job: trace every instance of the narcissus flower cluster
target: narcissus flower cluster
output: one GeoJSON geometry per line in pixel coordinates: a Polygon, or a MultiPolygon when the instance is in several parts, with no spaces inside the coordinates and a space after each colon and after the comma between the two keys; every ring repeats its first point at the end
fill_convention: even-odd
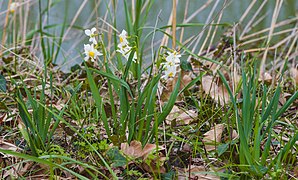
{"type": "Polygon", "coordinates": [[[90,59],[93,63],[97,57],[97,56],[101,56],[103,54],[98,51],[97,47],[98,43],[97,45],[96,35],[97,37],[96,31],[97,31],[95,27],[94,26],[91,30],[87,29],[86,28],[85,33],[88,37],[89,35],[89,41],[93,43],[91,44],[84,44],[84,52],[85,56],[84,60],[87,61],[90,59]]]}
{"type": "Polygon", "coordinates": [[[21,5],[17,2],[12,2],[9,7],[9,9],[10,13],[14,13],[19,5],[21,5]]]}
{"type": "Polygon", "coordinates": [[[164,70],[164,75],[160,78],[167,79],[172,78],[176,75],[177,71],[178,66],[179,68],[180,63],[180,59],[178,59],[182,56],[176,51],[172,51],[174,52],[170,52],[166,53],[169,55],[166,57],[166,61],[163,63],[162,63],[164,70]]]}
{"type": "MultiPolygon", "coordinates": [[[[162,74],[161,78],[166,80],[169,79],[174,78],[179,68],[180,64],[180,59],[181,55],[176,51],[172,50],[167,52],[165,57],[165,61],[161,63],[162,67],[163,74],[162,74]]],[[[84,44],[84,52],[85,56],[84,60],[86,61],[90,60],[93,62],[95,61],[97,57],[102,55],[103,54],[98,51],[99,49],[99,45],[96,38],[98,36],[97,31],[97,30],[94,26],[93,28],[85,30],[85,34],[89,37],[89,42],[91,42],[91,44],[84,44]]],[[[128,61],[130,54],[131,56],[132,48],[129,43],[128,39],[128,35],[126,31],[122,30],[121,34],[119,34],[119,44],[117,45],[117,49],[116,51],[122,55],[128,61]]],[[[134,52],[132,61],[136,64],[137,57],[136,52],[134,52]]]]}
{"type": "MultiPolygon", "coordinates": [[[[121,34],[119,36],[119,40],[120,42],[117,47],[118,47],[117,52],[121,53],[122,55],[123,56],[124,56],[127,61],[130,55],[130,53],[132,49],[133,48],[129,46],[129,43],[127,39],[128,35],[127,37],[127,32],[124,30],[122,30],[121,34]]],[[[135,62],[136,64],[137,56],[135,52],[134,53],[133,58],[133,62],[135,62]]]]}

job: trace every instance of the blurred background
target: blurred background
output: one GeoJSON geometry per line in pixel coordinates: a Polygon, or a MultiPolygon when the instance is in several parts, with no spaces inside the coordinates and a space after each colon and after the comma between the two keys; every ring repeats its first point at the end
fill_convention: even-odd
{"type": "MultiPolygon", "coordinates": [[[[41,10],[47,12],[42,15],[44,31],[57,37],[61,36],[60,35],[63,23],[68,25],[64,32],[63,39],[56,63],[64,71],[69,71],[70,67],[82,61],[81,53],[83,52],[83,44],[88,42],[83,30],[88,28],[97,27],[101,33],[111,32],[112,27],[116,29],[120,32],[124,29],[126,29],[125,12],[124,4],[122,0],[53,0],[41,0],[41,10]],[[50,8],[49,12],[44,10],[50,8]]],[[[205,27],[203,26],[210,23],[217,24],[228,24],[232,25],[241,21],[238,27],[243,30],[246,25],[250,23],[250,27],[246,34],[251,34],[270,27],[274,11],[276,4],[281,3],[282,5],[279,12],[277,22],[281,22],[287,19],[295,19],[284,26],[280,27],[279,31],[295,27],[297,23],[298,0],[285,0],[281,1],[277,0],[221,0],[177,0],[177,24],[196,23],[202,23],[203,25],[193,26],[177,29],[177,38],[183,42],[190,42],[199,36],[203,37],[207,36],[209,26],[205,27]],[[253,18],[254,22],[250,22],[253,18]]],[[[34,30],[39,28],[39,0],[20,0],[15,2],[19,2],[19,7],[15,14],[18,14],[17,18],[24,21],[16,20],[15,25],[13,21],[9,20],[6,30],[8,37],[3,45],[7,48],[13,46],[13,39],[11,35],[18,25],[17,37],[22,37],[21,32],[25,30],[26,36],[34,36],[34,30]]],[[[161,27],[169,24],[172,11],[172,0],[154,0],[147,19],[144,23],[142,39],[153,30],[154,26],[161,27]]],[[[9,0],[2,0],[0,3],[0,38],[2,38],[9,0]]],[[[216,26],[216,33],[214,33],[214,39],[212,44],[216,44],[219,40],[223,33],[227,31],[228,26],[216,26]]],[[[199,48],[205,40],[202,37],[194,49],[195,53],[202,53],[203,50],[199,48]]],[[[165,34],[157,32],[155,36],[156,43],[156,47],[160,45],[159,41],[165,34]]],[[[148,42],[148,48],[144,48],[144,54],[148,53],[149,60],[151,38],[148,42]]],[[[286,37],[287,34],[272,39],[272,43],[277,42],[286,37]]],[[[129,9],[133,9],[135,5],[135,1],[127,1],[129,9]]],[[[190,50],[196,43],[189,43],[190,50]]],[[[142,2],[145,4],[153,1],[152,0],[142,2]]],[[[110,46],[112,50],[114,45],[112,42],[110,46]]],[[[108,37],[104,40],[108,43],[108,37]]],[[[11,15],[10,19],[14,19],[11,15]]],[[[33,45],[28,43],[26,45],[33,45]]]]}

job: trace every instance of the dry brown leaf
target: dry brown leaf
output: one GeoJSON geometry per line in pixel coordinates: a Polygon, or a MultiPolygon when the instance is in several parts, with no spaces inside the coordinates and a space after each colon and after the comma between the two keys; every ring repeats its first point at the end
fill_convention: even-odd
{"type": "Polygon", "coordinates": [[[298,85],[298,69],[296,68],[292,68],[290,69],[291,75],[291,76],[293,79],[296,85],[298,85]]]}
{"type": "Polygon", "coordinates": [[[178,108],[178,106],[174,105],[171,111],[167,117],[166,120],[166,121],[169,125],[174,120],[176,120],[177,124],[175,125],[186,125],[191,123],[193,119],[195,119],[197,117],[197,113],[193,110],[184,111],[178,108]]]}
{"type": "Polygon", "coordinates": [[[216,146],[220,141],[221,143],[222,133],[224,129],[224,125],[222,124],[218,124],[216,125],[214,126],[216,127],[210,128],[212,129],[204,134],[203,142],[205,143],[205,147],[206,151],[211,151],[216,149],[216,146]]]}
{"type": "MultiPolygon", "coordinates": [[[[143,149],[142,146],[141,142],[137,141],[132,141],[129,146],[128,143],[121,143],[121,148],[122,152],[126,155],[134,158],[138,158],[142,157],[144,159],[153,151],[157,149],[156,145],[154,144],[146,144],[143,149]]],[[[158,146],[158,150],[160,150],[163,148],[159,147],[158,146]]]]}
{"type": "Polygon", "coordinates": [[[124,154],[131,157],[136,158],[142,158],[144,162],[141,164],[142,168],[148,172],[152,172],[157,173],[157,172],[164,173],[167,171],[163,165],[163,164],[166,159],[162,154],[157,154],[159,155],[153,158],[155,159],[150,159],[149,163],[147,165],[146,160],[149,154],[156,150],[158,148],[158,151],[164,149],[163,147],[156,147],[156,145],[154,144],[146,144],[143,149],[142,146],[141,142],[137,141],[132,141],[129,146],[128,143],[121,143],[121,149],[124,154]]]}
{"type": "Polygon", "coordinates": [[[186,180],[190,178],[190,179],[203,180],[218,180],[221,178],[219,177],[211,174],[207,174],[203,172],[210,172],[203,166],[193,166],[193,165],[189,168],[191,169],[187,168],[182,170],[178,170],[178,180],[186,180]]]}
{"type": "Polygon", "coordinates": [[[180,86],[180,90],[181,90],[186,86],[192,81],[191,74],[193,73],[190,72],[185,74],[184,74],[181,80],[180,86]]]}
{"type": "Polygon", "coordinates": [[[232,140],[236,140],[235,139],[239,138],[239,136],[236,130],[233,130],[232,133],[232,140]]]}
{"type": "Polygon", "coordinates": [[[222,105],[227,104],[230,100],[229,95],[226,89],[222,83],[218,81],[214,78],[211,76],[207,75],[202,77],[202,86],[205,93],[210,95],[212,99],[216,101],[218,103],[222,105]]]}
{"type": "Polygon", "coordinates": [[[263,75],[262,73],[259,79],[259,81],[263,81],[267,83],[272,83],[273,78],[272,77],[270,74],[271,73],[265,72],[263,75]]]}
{"type": "MultiPolygon", "coordinates": [[[[197,117],[197,113],[193,110],[189,110],[185,112],[184,112],[177,117],[177,120],[182,123],[182,125],[190,124],[192,120],[196,117],[197,117]]],[[[180,124],[179,122],[178,124],[180,124]]]]}
{"type": "Polygon", "coordinates": [[[144,162],[145,163],[141,163],[143,164],[141,165],[144,170],[148,172],[155,173],[166,173],[166,170],[164,166],[163,165],[164,161],[165,163],[166,157],[158,157],[151,161],[150,166],[144,162]],[[159,162],[159,165],[157,165],[157,162],[159,162]]]}

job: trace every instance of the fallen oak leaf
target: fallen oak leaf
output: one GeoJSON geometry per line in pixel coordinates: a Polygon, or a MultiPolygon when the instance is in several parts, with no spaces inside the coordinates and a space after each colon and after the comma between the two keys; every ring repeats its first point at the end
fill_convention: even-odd
{"type": "Polygon", "coordinates": [[[203,142],[205,143],[205,147],[206,151],[211,151],[216,149],[216,145],[220,142],[221,142],[222,134],[224,129],[224,125],[222,124],[216,124],[218,125],[214,125],[216,126],[210,129],[212,130],[210,130],[204,134],[203,142]]]}
{"type": "Polygon", "coordinates": [[[137,141],[132,141],[129,146],[128,143],[121,143],[121,151],[127,156],[134,158],[134,159],[141,158],[143,159],[141,166],[148,172],[158,173],[156,172],[164,173],[167,171],[166,170],[163,166],[163,164],[166,159],[166,158],[159,154],[157,155],[153,155],[153,153],[164,149],[164,147],[157,146],[154,144],[146,144],[143,149],[142,146],[141,142],[137,141]]]}
{"type": "Polygon", "coordinates": [[[183,110],[178,108],[178,106],[174,105],[170,113],[169,114],[166,119],[166,123],[168,124],[172,124],[173,121],[178,122],[174,125],[186,125],[191,123],[193,119],[195,119],[197,117],[197,113],[193,110],[191,110],[183,111],[183,110]]]}
{"type": "Polygon", "coordinates": [[[149,154],[155,150],[157,149],[160,150],[165,149],[161,147],[156,147],[156,145],[154,144],[146,144],[143,149],[142,146],[141,142],[137,141],[132,141],[129,146],[128,143],[121,143],[121,151],[126,155],[134,158],[138,158],[143,157],[141,158],[146,159],[148,155],[149,154]]]}
{"type": "Polygon", "coordinates": [[[213,77],[209,75],[207,75],[202,77],[202,87],[205,93],[210,95],[211,98],[215,101],[221,105],[227,104],[230,100],[230,98],[227,90],[224,85],[220,81],[216,81],[216,78],[213,77]]]}

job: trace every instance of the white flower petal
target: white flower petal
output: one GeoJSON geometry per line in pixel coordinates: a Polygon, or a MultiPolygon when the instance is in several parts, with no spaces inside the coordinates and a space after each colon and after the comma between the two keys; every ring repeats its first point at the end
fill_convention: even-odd
{"type": "Polygon", "coordinates": [[[97,30],[94,26],[91,30],[91,32],[93,35],[96,30],[97,32],[97,30]]]}
{"type": "Polygon", "coordinates": [[[86,29],[85,32],[86,35],[89,36],[93,33],[88,29],[86,29]]]}

